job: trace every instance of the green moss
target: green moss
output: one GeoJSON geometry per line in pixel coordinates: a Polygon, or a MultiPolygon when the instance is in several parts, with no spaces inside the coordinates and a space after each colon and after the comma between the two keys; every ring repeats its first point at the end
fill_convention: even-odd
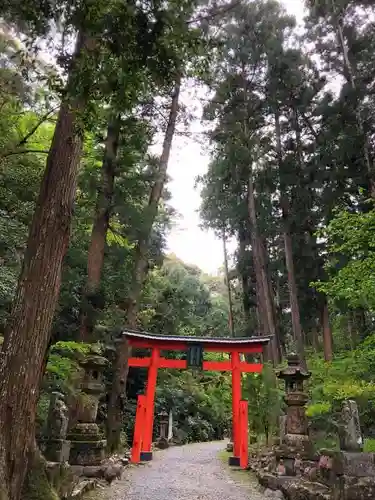
{"type": "Polygon", "coordinates": [[[244,485],[253,484],[257,484],[257,481],[253,473],[237,468],[233,468],[229,466],[228,461],[229,457],[233,454],[225,450],[221,450],[223,451],[219,451],[217,457],[223,464],[229,474],[233,479],[235,481],[241,484],[246,484],[244,485]]]}
{"type": "Polygon", "coordinates": [[[218,458],[227,464],[228,462],[229,457],[233,454],[226,451],[227,450],[223,450],[218,453],[218,458]]]}
{"type": "Polygon", "coordinates": [[[69,465],[65,464],[61,464],[59,468],[58,472],[54,477],[50,478],[52,485],[59,495],[63,497],[63,498],[70,497],[71,492],[75,483],[75,478],[73,473],[69,465]]]}
{"type": "Polygon", "coordinates": [[[49,482],[46,474],[45,465],[45,461],[40,456],[36,455],[33,459],[28,471],[23,487],[23,491],[21,496],[22,500],[59,500],[59,497],[49,482]]]}
{"type": "Polygon", "coordinates": [[[370,453],[375,453],[375,439],[367,438],[365,438],[364,443],[364,451],[370,453]]]}

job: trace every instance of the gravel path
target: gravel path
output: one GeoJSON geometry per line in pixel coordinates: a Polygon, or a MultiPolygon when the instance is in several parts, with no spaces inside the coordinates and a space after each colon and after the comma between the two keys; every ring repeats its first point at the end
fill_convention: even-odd
{"type": "Polygon", "coordinates": [[[167,450],[154,453],[154,459],[151,463],[131,468],[124,475],[123,479],[113,484],[111,488],[107,489],[104,496],[100,496],[100,500],[218,500],[263,500],[264,496],[259,491],[250,474],[242,471],[232,471],[218,455],[225,448],[223,442],[187,445],[182,447],[173,447],[167,450]]]}

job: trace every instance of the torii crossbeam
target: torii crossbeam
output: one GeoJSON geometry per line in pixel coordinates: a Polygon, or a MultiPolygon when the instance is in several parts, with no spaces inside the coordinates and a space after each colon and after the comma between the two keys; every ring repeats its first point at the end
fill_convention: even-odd
{"type": "Polygon", "coordinates": [[[263,367],[262,363],[250,363],[240,360],[240,354],[262,354],[265,347],[270,341],[270,337],[213,338],[205,337],[180,337],[157,335],[145,332],[123,331],[123,340],[128,342],[132,349],[138,348],[151,350],[151,355],[145,358],[131,357],[128,361],[129,367],[141,367],[148,368],[148,376],[146,390],[146,394],[138,397],[137,411],[132,452],[132,461],[136,463],[140,461],[148,461],[152,459],[152,443],[155,396],[158,368],[185,369],[192,367],[213,371],[230,371],[232,375],[232,431],[234,452],[229,461],[231,465],[247,467],[248,457],[247,426],[247,401],[241,401],[241,373],[260,373],[263,367]],[[230,361],[204,361],[203,352],[221,352],[230,354],[230,361]],[[171,351],[187,351],[187,360],[173,359],[167,359],[161,356],[161,351],[171,351]]]}

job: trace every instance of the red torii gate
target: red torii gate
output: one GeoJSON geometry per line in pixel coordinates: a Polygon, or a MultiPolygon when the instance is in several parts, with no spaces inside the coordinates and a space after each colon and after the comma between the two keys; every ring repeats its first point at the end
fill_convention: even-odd
{"type": "Polygon", "coordinates": [[[128,363],[129,367],[141,367],[148,368],[148,376],[145,395],[138,396],[137,408],[132,451],[132,462],[148,461],[152,460],[152,443],[155,396],[158,368],[186,369],[194,364],[204,370],[215,371],[232,371],[232,429],[234,456],[229,459],[230,465],[239,466],[246,468],[248,464],[248,410],[247,401],[241,401],[241,372],[250,373],[260,373],[263,367],[262,363],[248,363],[240,360],[240,354],[260,354],[270,341],[269,337],[218,338],[198,337],[177,337],[158,335],[143,332],[125,331],[122,335],[131,348],[151,349],[151,356],[146,358],[134,357],[129,358],[128,363]],[[203,351],[230,353],[230,361],[203,361],[203,351]],[[162,358],[160,352],[169,350],[188,352],[188,359],[184,360],[162,358]]]}

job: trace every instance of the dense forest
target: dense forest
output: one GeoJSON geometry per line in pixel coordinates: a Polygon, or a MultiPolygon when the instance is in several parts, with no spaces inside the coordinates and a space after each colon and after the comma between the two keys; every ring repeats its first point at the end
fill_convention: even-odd
{"type": "MultiPolygon", "coordinates": [[[[18,500],[36,451],[35,438],[44,426],[50,392],[57,389],[71,398],[77,395],[78,359],[90,352],[100,352],[111,361],[105,375],[108,389],[100,405],[99,420],[107,435],[109,451],[114,452],[131,439],[136,397],[144,389],[145,370],[127,370],[127,344],[115,342],[125,327],[175,335],[235,336],[273,335],[263,376],[245,376],[242,389],[252,402],[249,418],[254,436],[276,433],[281,401],[272,371],[293,350],[312,372],[308,413],[315,429],[326,442],[333,436],[337,409],[346,397],[358,400],[365,436],[374,436],[375,295],[375,128],[374,9],[372,0],[307,0],[303,27],[275,0],[229,0],[63,1],[59,3],[5,0],[0,15],[0,336],[0,500],[18,500]],[[205,131],[200,138],[212,158],[206,173],[196,180],[201,193],[201,226],[214,231],[220,240],[236,242],[236,251],[215,277],[167,253],[167,239],[176,217],[168,187],[168,164],[174,136],[189,133],[190,111],[181,98],[186,86],[207,90],[201,119],[205,131]]],[[[230,426],[230,376],[171,371],[159,377],[157,410],[174,409],[178,441],[219,439],[230,426]]]]}

